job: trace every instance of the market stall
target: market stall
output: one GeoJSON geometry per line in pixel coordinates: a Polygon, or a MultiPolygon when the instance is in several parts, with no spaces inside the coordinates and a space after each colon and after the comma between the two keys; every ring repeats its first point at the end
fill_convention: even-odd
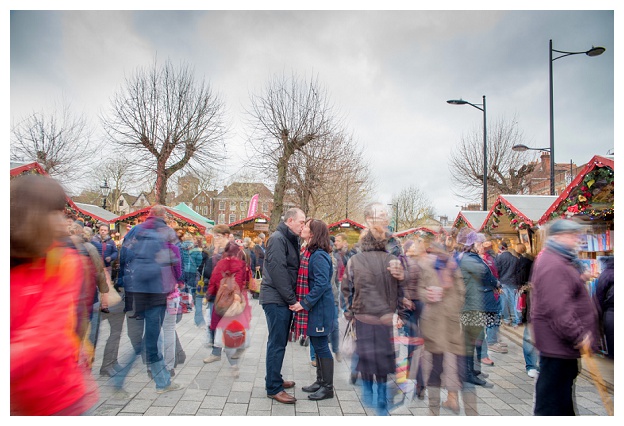
{"type": "Polygon", "coordinates": [[[545,225],[552,220],[562,217],[572,218],[587,226],[587,230],[582,236],[579,256],[595,276],[602,271],[601,258],[613,255],[614,239],[614,159],[601,156],[594,156],[543,215],[539,221],[539,225],[545,225]]]}
{"type": "Polygon", "coordinates": [[[490,210],[482,225],[478,230],[489,235],[498,243],[504,240],[513,245],[522,242],[526,247],[528,252],[534,255],[538,252],[542,242],[541,234],[537,232],[539,228],[538,222],[544,213],[556,200],[557,196],[531,195],[499,195],[490,210]]]}
{"type": "Polygon", "coordinates": [[[241,238],[249,237],[253,239],[261,233],[263,233],[268,236],[269,225],[268,225],[270,218],[264,214],[258,213],[258,214],[227,224],[231,231],[237,238],[241,238]]]}
{"type": "Polygon", "coordinates": [[[365,226],[350,219],[346,218],[333,223],[328,225],[330,235],[335,235],[339,233],[345,233],[347,237],[347,242],[351,245],[357,243],[361,232],[365,227],[365,226]]]}
{"type": "MultiPolygon", "coordinates": [[[[193,235],[204,235],[206,231],[211,225],[187,214],[173,208],[164,206],[170,216],[170,220],[169,224],[173,229],[181,228],[193,235]]],[[[144,222],[153,206],[149,206],[142,209],[118,217],[110,222],[115,224],[117,231],[123,237],[128,231],[132,227],[144,222]]]]}

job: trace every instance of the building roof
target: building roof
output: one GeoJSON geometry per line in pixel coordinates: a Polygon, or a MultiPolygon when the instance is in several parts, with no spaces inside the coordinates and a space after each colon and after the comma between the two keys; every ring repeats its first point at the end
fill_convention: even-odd
{"type": "MultiPolygon", "coordinates": [[[[578,206],[578,196],[585,196],[581,188],[586,180],[586,176],[598,169],[603,168],[610,169],[611,180],[614,169],[614,161],[612,158],[596,155],[589,161],[581,171],[562,192],[552,205],[546,210],[539,220],[539,224],[543,224],[556,217],[565,214],[569,211],[573,214],[577,213],[581,213],[578,206]]],[[[598,188],[598,182],[591,182],[591,198],[587,201],[588,205],[595,198],[600,198],[612,207],[613,199],[613,188],[607,189],[604,184],[598,188]],[[605,191],[611,191],[607,194],[600,194],[605,191]],[[593,194],[594,190],[598,190],[598,194],[593,194]]],[[[581,210],[583,207],[583,203],[581,203],[581,210]]]]}
{"type": "Polygon", "coordinates": [[[480,229],[482,227],[483,223],[488,215],[488,211],[478,211],[460,210],[453,224],[453,227],[459,228],[461,227],[461,223],[465,223],[469,228],[476,230],[480,229]]]}
{"type": "Polygon", "coordinates": [[[235,182],[223,188],[225,189],[217,194],[215,198],[237,199],[244,198],[251,198],[254,194],[259,194],[259,198],[265,199],[266,198],[272,198],[273,196],[272,192],[262,183],[255,183],[235,182]]]}
{"type": "Polygon", "coordinates": [[[40,164],[36,162],[32,162],[28,163],[24,162],[10,162],[10,176],[12,177],[17,176],[24,172],[33,171],[36,173],[47,176],[48,175],[40,164]]]}
{"type": "MultiPolygon", "coordinates": [[[[399,237],[400,238],[420,232],[423,232],[428,233],[433,235],[437,235],[441,232],[435,231],[429,228],[424,226],[420,226],[420,227],[413,228],[403,231],[394,234],[395,237],[399,237]]],[[[445,233],[447,232],[443,229],[441,230],[445,233]]]]}
{"type": "Polygon", "coordinates": [[[134,196],[124,192],[120,194],[120,197],[124,197],[124,198],[127,202],[129,205],[133,205],[136,201],[138,198],[138,196],[134,196]]]}

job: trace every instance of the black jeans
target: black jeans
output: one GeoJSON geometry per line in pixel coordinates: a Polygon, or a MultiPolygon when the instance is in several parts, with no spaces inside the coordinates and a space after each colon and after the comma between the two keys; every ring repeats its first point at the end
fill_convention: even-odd
{"type": "Polygon", "coordinates": [[[553,358],[540,355],[540,373],[537,380],[536,387],[536,395],[534,415],[547,416],[576,416],[574,406],[573,396],[574,388],[574,382],[579,372],[577,359],[567,359],[553,358]]]}

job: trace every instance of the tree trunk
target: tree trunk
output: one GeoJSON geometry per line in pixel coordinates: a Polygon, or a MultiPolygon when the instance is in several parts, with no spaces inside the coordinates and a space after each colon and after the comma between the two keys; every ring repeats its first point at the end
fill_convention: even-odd
{"type": "Polygon", "coordinates": [[[283,202],[287,180],[287,170],[290,154],[286,154],[278,161],[277,168],[278,174],[274,192],[274,201],[269,224],[269,228],[270,232],[275,231],[280,221],[280,218],[283,212],[284,203],[283,202]]]}

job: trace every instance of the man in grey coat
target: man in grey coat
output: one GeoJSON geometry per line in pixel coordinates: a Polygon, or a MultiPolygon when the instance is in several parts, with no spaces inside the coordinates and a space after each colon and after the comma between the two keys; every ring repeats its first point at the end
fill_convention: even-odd
{"type": "Polygon", "coordinates": [[[261,288],[259,302],[265,313],[268,329],[268,336],[266,358],[266,386],[267,396],[281,403],[292,404],[297,400],[283,390],[294,387],[295,383],[291,381],[284,381],[281,374],[281,370],[292,319],[292,312],[288,307],[297,303],[296,294],[296,286],[300,257],[300,249],[299,236],[305,224],[305,215],[303,211],[297,208],[292,208],[285,213],[283,222],[280,223],[268,240],[263,268],[261,288]]]}

